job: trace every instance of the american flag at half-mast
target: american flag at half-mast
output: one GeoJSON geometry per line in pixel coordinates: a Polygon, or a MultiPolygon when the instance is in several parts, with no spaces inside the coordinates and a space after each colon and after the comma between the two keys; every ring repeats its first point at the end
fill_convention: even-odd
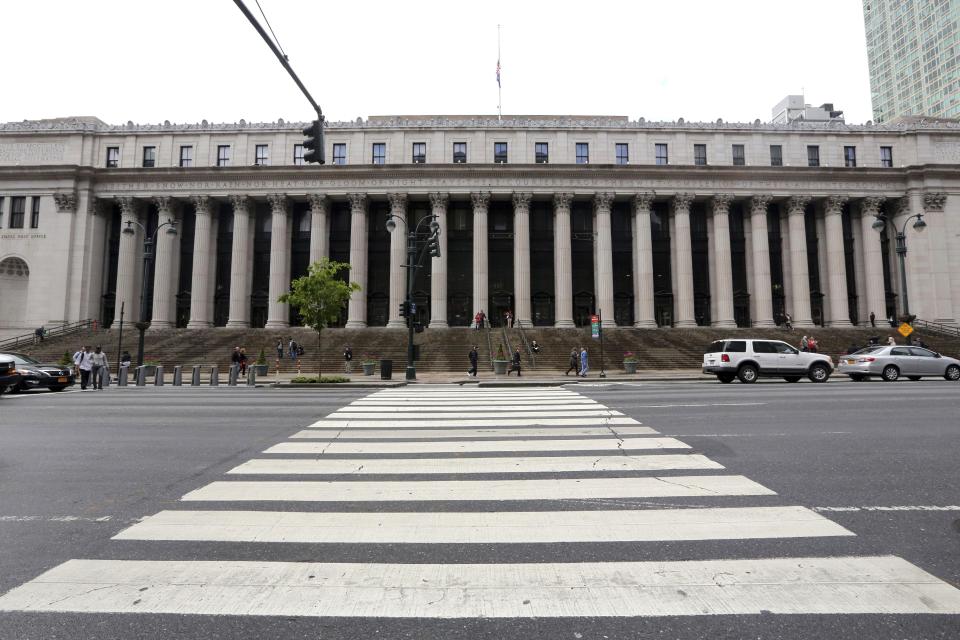
{"type": "Polygon", "coordinates": [[[498,86],[499,88],[501,85],[501,66],[499,58],[498,59],[496,69],[496,78],[498,86]]]}

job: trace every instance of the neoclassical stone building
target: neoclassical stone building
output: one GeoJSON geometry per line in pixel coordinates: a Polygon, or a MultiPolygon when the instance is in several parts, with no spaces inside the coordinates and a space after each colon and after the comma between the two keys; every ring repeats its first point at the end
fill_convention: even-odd
{"type": "Polygon", "coordinates": [[[955,323],[960,312],[960,123],[945,122],[886,125],[645,122],[619,117],[545,117],[427,116],[381,117],[329,124],[325,137],[327,166],[303,165],[301,123],[108,125],[92,117],[0,124],[0,329],[29,329],[43,324],[92,318],[110,326],[124,307],[126,320],[138,319],[141,290],[147,297],[151,327],[284,327],[299,320],[277,297],[321,255],[351,263],[350,278],[362,284],[340,321],[347,327],[402,326],[404,236],[385,230],[387,212],[414,221],[434,213],[441,224],[441,255],[423,269],[414,286],[418,319],[431,326],[467,326],[481,307],[496,323],[508,309],[525,325],[569,327],[587,324],[592,311],[601,310],[606,326],[773,326],[788,312],[797,326],[858,324],[899,311],[900,288],[892,227],[880,232],[872,226],[878,214],[901,226],[911,215],[922,214],[928,226],[922,233],[906,226],[910,310],[926,320],[955,323]],[[166,220],[176,221],[177,234],[157,233],[155,268],[142,282],[143,232],[121,234],[128,222],[137,221],[150,233],[166,220]]]}

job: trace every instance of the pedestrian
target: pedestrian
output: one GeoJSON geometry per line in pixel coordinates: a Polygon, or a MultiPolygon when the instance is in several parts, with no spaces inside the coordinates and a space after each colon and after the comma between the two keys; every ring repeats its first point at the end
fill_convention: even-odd
{"type": "Polygon", "coordinates": [[[861,348],[860,346],[855,343],[852,343],[847,349],[847,354],[853,354],[860,350],[861,348]]]}
{"type": "Polygon", "coordinates": [[[512,313],[509,309],[505,314],[506,322],[506,326],[510,327],[508,328],[513,328],[514,324],[514,318],[512,313]]]}
{"type": "Polygon", "coordinates": [[[570,371],[572,371],[576,374],[579,374],[579,359],[578,352],[577,348],[573,348],[570,353],[569,358],[569,366],[564,375],[569,375],[570,371]]]}
{"type": "Polygon", "coordinates": [[[872,310],[869,315],[869,319],[870,321],[871,327],[876,327],[876,318],[875,314],[872,310]]]}
{"type": "Polygon", "coordinates": [[[233,351],[231,354],[231,365],[237,365],[239,370],[240,360],[240,346],[235,346],[233,351]]]}
{"type": "Polygon", "coordinates": [[[74,375],[79,377],[80,373],[80,364],[83,358],[83,353],[84,349],[82,346],[79,350],[74,353],[72,358],[74,365],[74,375]]]}
{"type": "Polygon", "coordinates": [[[474,320],[474,329],[479,331],[482,327],[483,323],[482,311],[478,311],[475,315],[474,320]]]}
{"type": "Polygon", "coordinates": [[[896,322],[894,316],[891,314],[888,318],[888,322],[891,327],[897,327],[896,322]]]}
{"type": "Polygon", "coordinates": [[[86,390],[90,377],[93,365],[92,354],[89,346],[84,346],[83,351],[80,352],[80,360],[78,364],[81,380],[81,390],[86,390]]]}
{"type": "Polygon", "coordinates": [[[468,376],[475,377],[477,376],[478,364],[478,350],[476,345],[474,345],[468,355],[469,360],[470,364],[470,368],[468,371],[468,376]]]}
{"type": "Polygon", "coordinates": [[[890,346],[894,346],[897,344],[895,339],[892,335],[888,337],[887,345],[890,346]]]}
{"type": "Polygon", "coordinates": [[[278,361],[283,358],[283,354],[284,350],[283,342],[281,338],[279,338],[276,346],[277,356],[278,361]]]}
{"type": "Polygon", "coordinates": [[[479,320],[478,329],[483,329],[486,325],[486,315],[483,309],[481,309],[479,313],[479,320]]]}
{"type": "Polygon", "coordinates": [[[805,334],[801,339],[800,344],[800,350],[803,352],[809,352],[809,347],[808,338],[805,334]]]}
{"type": "Polygon", "coordinates": [[[789,313],[785,313],[784,316],[784,322],[787,329],[788,330],[792,330],[793,328],[791,315],[789,313]]]}
{"type": "Polygon", "coordinates": [[[301,343],[297,343],[296,347],[297,355],[298,359],[304,355],[305,351],[303,346],[301,343]]]}
{"type": "Polygon", "coordinates": [[[536,340],[533,340],[531,344],[531,350],[532,350],[534,354],[539,354],[541,350],[541,347],[536,340]]]}
{"type": "Polygon", "coordinates": [[[586,348],[581,348],[580,355],[580,377],[586,377],[589,370],[588,363],[588,354],[586,348]]]}
{"type": "Polygon", "coordinates": [[[345,364],[345,372],[350,373],[352,369],[352,363],[353,355],[351,347],[349,345],[345,345],[343,353],[345,364]]]}
{"type": "Polygon", "coordinates": [[[120,367],[130,367],[132,359],[131,354],[125,349],[122,353],[120,360],[120,367]]]}
{"type": "Polygon", "coordinates": [[[291,361],[295,360],[297,355],[297,344],[295,340],[290,336],[288,346],[288,350],[289,356],[291,361]]]}
{"type": "Polygon", "coordinates": [[[917,346],[921,348],[928,349],[929,349],[928,345],[921,339],[918,339],[917,346]]]}
{"type": "Polygon", "coordinates": [[[37,327],[34,332],[33,344],[35,345],[39,343],[41,339],[42,333],[42,328],[37,327]]]}
{"type": "Polygon", "coordinates": [[[513,355],[512,360],[511,366],[507,373],[508,377],[513,370],[517,372],[519,378],[521,374],[521,356],[519,347],[517,347],[513,355]]]}
{"type": "Polygon", "coordinates": [[[240,375],[245,376],[247,369],[248,358],[245,352],[245,348],[241,347],[239,351],[239,371],[240,375]]]}
{"type": "Polygon", "coordinates": [[[94,390],[102,390],[103,386],[103,377],[109,374],[109,364],[106,355],[102,350],[101,346],[97,345],[91,357],[91,370],[93,386],[94,390]]]}
{"type": "Polygon", "coordinates": [[[816,340],[812,335],[808,339],[808,348],[809,352],[814,353],[818,353],[818,344],[816,340]]]}

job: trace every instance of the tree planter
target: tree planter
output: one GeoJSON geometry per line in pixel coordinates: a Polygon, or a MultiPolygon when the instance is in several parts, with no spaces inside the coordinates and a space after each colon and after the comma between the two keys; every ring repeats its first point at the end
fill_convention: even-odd
{"type": "Polygon", "coordinates": [[[510,363],[510,360],[497,360],[493,360],[494,372],[497,375],[503,375],[507,373],[507,368],[510,363]]]}
{"type": "Polygon", "coordinates": [[[366,376],[370,376],[374,375],[376,363],[372,362],[370,363],[362,363],[363,373],[366,376]]]}
{"type": "Polygon", "coordinates": [[[623,365],[626,374],[635,374],[637,370],[638,363],[634,361],[635,362],[624,362],[623,365]]]}
{"type": "Polygon", "coordinates": [[[254,364],[253,368],[257,376],[264,376],[268,375],[268,369],[269,365],[265,364],[254,364]]]}
{"type": "Polygon", "coordinates": [[[143,365],[144,375],[149,378],[150,377],[154,377],[156,374],[156,365],[143,365]]]}

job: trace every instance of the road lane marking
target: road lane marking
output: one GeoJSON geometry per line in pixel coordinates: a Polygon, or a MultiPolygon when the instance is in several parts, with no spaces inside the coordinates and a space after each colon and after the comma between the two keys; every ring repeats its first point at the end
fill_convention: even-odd
{"type": "Polygon", "coordinates": [[[379,406],[365,406],[348,405],[337,410],[338,413],[356,413],[375,412],[398,413],[418,413],[428,417],[434,413],[443,414],[458,414],[466,412],[466,418],[475,413],[479,415],[489,415],[492,411],[499,415],[504,414],[529,415],[534,416],[547,415],[554,416],[565,415],[574,416],[582,414],[587,415],[607,414],[622,415],[596,403],[584,404],[572,404],[551,406],[533,405],[502,405],[498,403],[492,405],[488,404],[475,409],[461,405],[453,406],[438,406],[422,405],[400,406],[395,405],[379,406]]]}
{"type": "Polygon", "coordinates": [[[406,618],[414,619],[619,617],[790,614],[960,614],[960,591],[899,557],[871,557],[797,558],[655,562],[471,564],[401,564],[211,561],[70,560],[0,597],[0,610],[105,613],[155,613],[213,615],[406,618]]]}
{"type": "MultiPolygon", "coordinates": [[[[304,430],[292,435],[292,439],[329,439],[337,436],[348,439],[422,439],[441,440],[457,438],[530,437],[565,436],[612,436],[611,429],[604,427],[566,427],[539,429],[506,428],[489,427],[481,429],[361,429],[354,428],[344,429],[329,428],[321,429],[313,428],[304,430]]],[[[649,427],[639,426],[625,426],[616,428],[616,435],[658,435],[657,431],[649,427]]]]}
{"type": "Polygon", "coordinates": [[[400,420],[395,417],[376,420],[366,419],[358,419],[354,417],[337,419],[324,418],[313,423],[307,428],[389,428],[393,429],[435,427],[520,427],[551,426],[640,425],[639,421],[629,417],[602,417],[550,418],[501,418],[494,421],[487,419],[439,419],[432,416],[428,419],[422,418],[407,420],[400,420]]]}
{"type": "MultiPolygon", "coordinates": [[[[410,416],[417,419],[482,419],[492,419],[518,417],[525,418],[567,418],[571,417],[584,418],[590,417],[594,418],[624,416],[620,411],[601,409],[582,410],[573,412],[569,410],[559,411],[516,411],[509,409],[501,410],[432,412],[424,415],[410,416]]],[[[328,415],[327,419],[388,419],[400,417],[394,412],[385,411],[355,412],[345,411],[342,409],[328,415]]]]}
{"type": "Polygon", "coordinates": [[[589,511],[521,512],[358,513],[269,512],[263,511],[163,511],[118,533],[113,539],[138,540],[293,543],[406,544],[508,544],[719,540],[731,540],[847,536],[856,535],[841,526],[803,507],[781,507],[589,511]]]}
{"type": "Polygon", "coordinates": [[[633,437],[625,439],[609,437],[601,439],[453,441],[376,442],[345,442],[337,440],[322,442],[301,441],[279,443],[265,450],[266,454],[401,454],[445,453],[454,454],[478,452],[572,451],[603,451],[610,452],[657,449],[690,449],[689,445],[672,438],[646,437],[633,437]]]}
{"type": "Polygon", "coordinates": [[[899,511],[903,512],[926,511],[938,512],[943,511],[960,511],[960,505],[890,505],[886,506],[876,505],[871,506],[852,506],[822,507],[813,507],[813,510],[819,512],[858,512],[862,511],[873,512],[888,512],[899,511]]]}

